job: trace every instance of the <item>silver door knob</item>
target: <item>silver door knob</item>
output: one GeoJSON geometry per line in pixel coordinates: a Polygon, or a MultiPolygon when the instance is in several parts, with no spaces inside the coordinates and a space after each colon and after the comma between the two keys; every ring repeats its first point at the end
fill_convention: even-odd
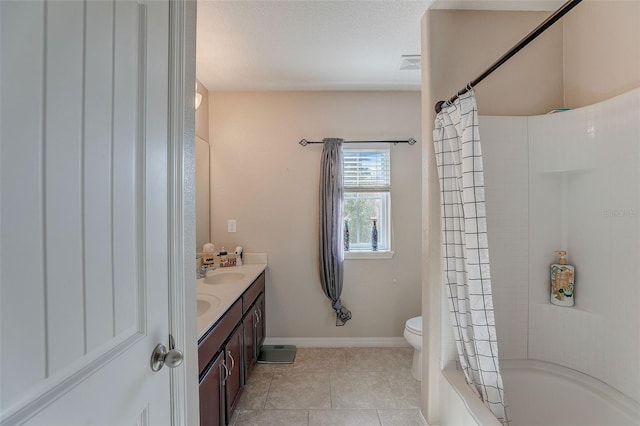
{"type": "Polygon", "coordinates": [[[152,371],[156,372],[160,370],[165,364],[169,367],[174,368],[182,364],[184,358],[183,354],[180,350],[176,349],[172,349],[167,351],[166,347],[162,344],[158,344],[152,353],[151,357],[150,364],[152,371]]]}

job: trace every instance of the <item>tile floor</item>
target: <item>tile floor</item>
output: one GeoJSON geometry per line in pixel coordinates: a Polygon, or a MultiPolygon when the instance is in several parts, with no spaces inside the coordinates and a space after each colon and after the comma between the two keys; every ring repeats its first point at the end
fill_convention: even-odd
{"type": "Polygon", "coordinates": [[[251,425],[306,426],[328,425],[345,426],[357,425],[370,426],[406,426],[419,425],[418,409],[420,398],[420,383],[412,377],[410,372],[413,348],[298,348],[294,364],[258,364],[252,370],[232,422],[233,426],[247,426],[251,425]]]}

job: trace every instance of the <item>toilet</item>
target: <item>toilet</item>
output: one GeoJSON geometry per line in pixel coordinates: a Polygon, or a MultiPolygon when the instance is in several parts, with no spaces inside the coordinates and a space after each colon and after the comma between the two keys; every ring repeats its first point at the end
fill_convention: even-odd
{"type": "Polygon", "coordinates": [[[422,316],[418,316],[407,320],[405,324],[404,336],[408,343],[414,348],[414,352],[411,373],[416,380],[421,381],[422,375],[422,316]]]}

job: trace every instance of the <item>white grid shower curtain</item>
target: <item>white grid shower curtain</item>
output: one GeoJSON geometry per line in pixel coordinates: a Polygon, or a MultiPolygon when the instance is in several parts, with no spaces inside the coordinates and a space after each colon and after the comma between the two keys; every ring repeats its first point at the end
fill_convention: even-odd
{"type": "Polygon", "coordinates": [[[474,92],[470,91],[460,96],[452,105],[445,105],[436,118],[434,134],[435,155],[440,179],[444,273],[444,281],[460,363],[469,385],[501,422],[505,425],[509,423],[499,365],[491,286],[485,207],[483,166],[478,128],[477,110],[474,92]]]}

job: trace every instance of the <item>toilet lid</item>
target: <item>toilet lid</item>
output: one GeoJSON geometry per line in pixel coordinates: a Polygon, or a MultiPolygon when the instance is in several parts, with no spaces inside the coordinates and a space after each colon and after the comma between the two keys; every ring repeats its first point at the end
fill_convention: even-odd
{"type": "Polygon", "coordinates": [[[422,335],[422,318],[420,315],[419,317],[415,317],[410,319],[406,321],[406,328],[410,330],[411,332],[422,335]]]}

